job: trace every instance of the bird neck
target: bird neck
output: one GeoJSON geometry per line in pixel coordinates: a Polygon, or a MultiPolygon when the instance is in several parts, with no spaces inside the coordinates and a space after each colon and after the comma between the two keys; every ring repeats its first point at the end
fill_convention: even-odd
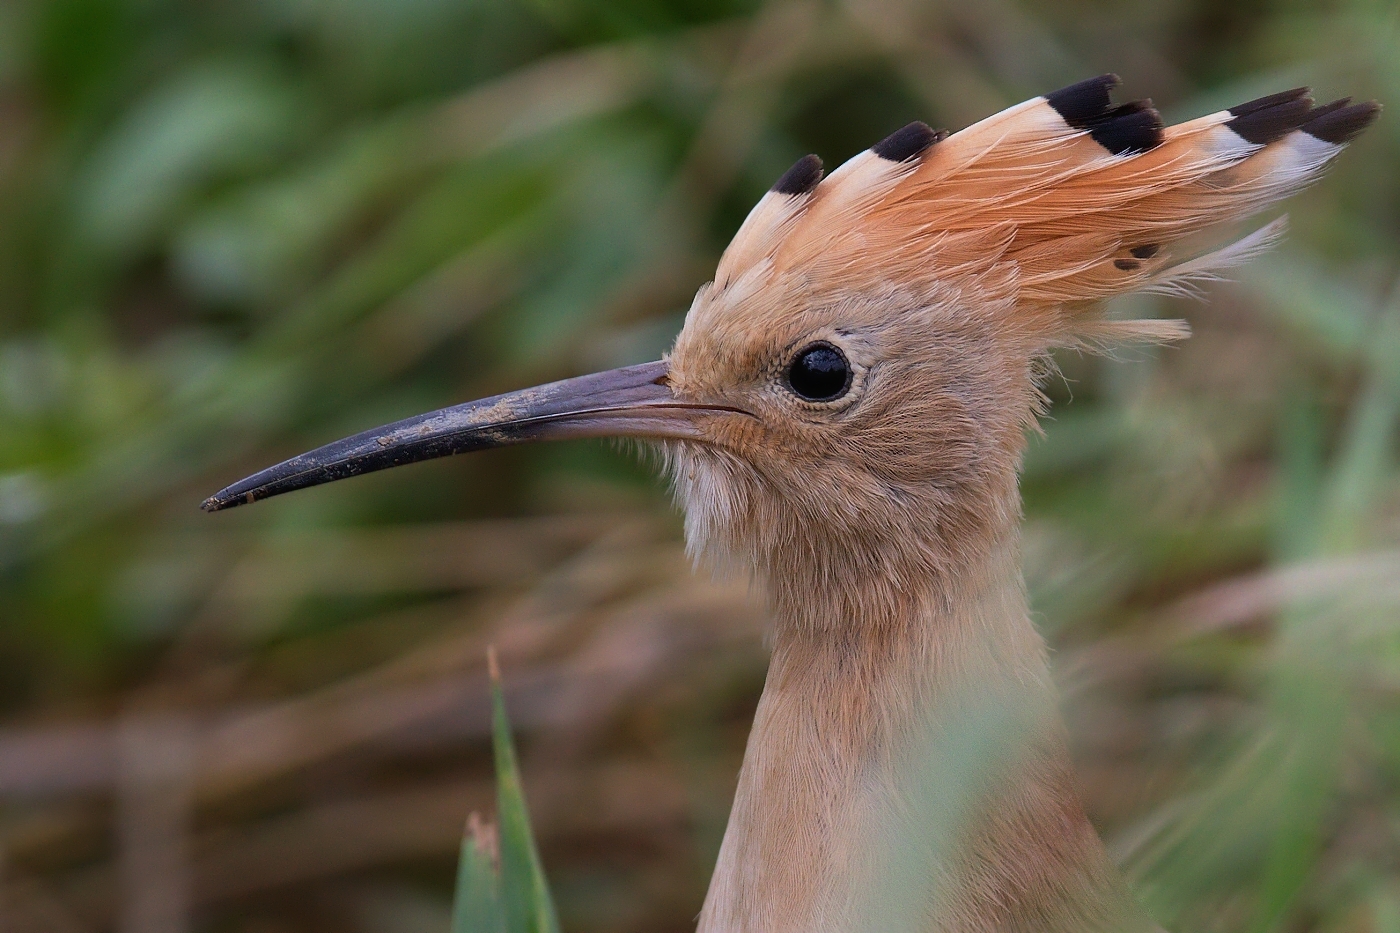
{"type": "MultiPolygon", "coordinates": [[[[772,660],[753,726],[719,860],[700,920],[700,933],[797,933],[801,931],[1034,931],[1038,933],[1152,930],[1109,861],[1077,798],[1049,674],[1045,645],[1029,621],[1014,529],[977,566],[960,569],[956,585],[932,583],[917,592],[905,588],[892,617],[833,620],[826,609],[807,619],[802,607],[823,605],[819,579],[806,581],[808,598],[777,607],[772,660]]],[[[888,581],[870,580],[866,591],[889,590],[888,581]]]]}

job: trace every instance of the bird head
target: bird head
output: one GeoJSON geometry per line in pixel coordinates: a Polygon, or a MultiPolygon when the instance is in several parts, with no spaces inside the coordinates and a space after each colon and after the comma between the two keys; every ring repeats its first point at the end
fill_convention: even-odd
{"type": "Polygon", "coordinates": [[[230,486],[203,503],[212,511],[304,487],[433,457],[543,439],[608,436],[640,438],[661,444],[683,508],[691,550],[740,561],[766,579],[800,591],[833,579],[870,581],[870,588],[844,586],[834,600],[906,594],[920,581],[952,578],[1007,538],[1019,515],[1016,476],[1025,431],[1038,413],[1037,366],[1055,346],[1134,338],[1165,340],[1185,335],[1179,321],[1110,321],[1101,311],[1103,300],[1131,291],[1185,291],[1267,246],[1280,230],[1278,222],[1228,247],[1203,253],[1190,245],[1202,230],[1249,216],[1313,180],[1332,157],[1377,116],[1376,104],[1314,106],[1305,89],[1284,92],[1168,128],[1147,101],[1113,106],[1110,74],[1028,101],[952,135],[912,123],[825,176],[815,155],[799,160],[755,206],[697,295],[671,353],[663,360],[564,381],[457,406],[377,428],[301,455],[230,486]]]}
{"type": "Polygon", "coordinates": [[[952,569],[957,557],[971,558],[1016,520],[1002,493],[1013,489],[1022,438],[1038,399],[1032,374],[1042,346],[1004,320],[1014,312],[1005,281],[890,280],[877,284],[814,275],[814,268],[782,269],[767,259],[732,279],[720,278],[699,292],[668,359],[668,384],[675,397],[724,411],[698,420],[702,437],[666,439],[667,465],[684,512],[690,549],[719,565],[738,563],[766,578],[811,584],[824,578],[907,581],[952,569]]]}

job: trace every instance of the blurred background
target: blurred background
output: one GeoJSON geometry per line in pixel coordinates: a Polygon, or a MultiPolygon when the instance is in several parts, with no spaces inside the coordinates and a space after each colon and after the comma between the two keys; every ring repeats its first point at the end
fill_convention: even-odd
{"type": "Polygon", "coordinates": [[[1177,121],[1299,83],[1392,106],[1319,186],[1292,201],[1289,241],[1199,302],[1133,298],[1123,312],[1188,317],[1197,335],[1181,347],[1059,357],[1052,415],[1028,453],[1026,566],[1038,621],[1052,643],[1083,790],[1094,819],[1156,918],[1175,931],[1400,931],[1400,5],[1393,0],[977,0],[0,0],[0,928],[7,932],[445,933],[456,846],[467,812],[492,806],[485,646],[499,649],[535,822],[567,932],[656,933],[694,929],[765,667],[762,613],[743,587],[691,572],[664,486],[628,453],[591,441],[495,452],[383,473],[212,516],[196,504],[225,483],[322,442],[410,414],[541,381],[657,357],[751,203],[800,155],[817,151],[831,167],[914,118],[956,129],[1019,100],[1110,69],[1177,121]]]}

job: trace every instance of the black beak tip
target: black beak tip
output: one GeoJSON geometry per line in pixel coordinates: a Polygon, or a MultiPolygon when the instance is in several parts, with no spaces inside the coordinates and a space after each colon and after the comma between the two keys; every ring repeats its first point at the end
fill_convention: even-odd
{"type": "Polygon", "coordinates": [[[246,503],[251,503],[256,498],[252,493],[241,495],[232,493],[228,488],[207,498],[201,503],[200,508],[207,513],[211,513],[231,508],[246,503]]]}

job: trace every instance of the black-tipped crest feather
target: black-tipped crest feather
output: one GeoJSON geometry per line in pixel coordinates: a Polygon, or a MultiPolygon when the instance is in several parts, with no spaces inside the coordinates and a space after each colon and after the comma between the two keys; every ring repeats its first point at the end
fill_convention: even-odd
{"type": "Polygon", "coordinates": [[[1091,137],[1110,152],[1116,155],[1124,155],[1147,151],[1161,144],[1163,136],[1163,121],[1148,99],[1125,104],[1111,110],[1101,122],[1089,128],[1091,137]]]}
{"type": "Polygon", "coordinates": [[[1119,84],[1118,76],[1107,74],[1047,94],[1045,99],[1072,128],[1089,131],[1092,138],[1114,155],[1123,155],[1146,151],[1160,144],[1162,140],[1163,122],[1149,101],[1137,101],[1115,107],[1111,101],[1111,90],[1119,84]]]}
{"type": "Polygon", "coordinates": [[[923,122],[915,121],[898,130],[870,148],[880,158],[897,163],[908,161],[921,155],[933,145],[947,136],[947,131],[936,131],[923,122]]]}
{"type": "Polygon", "coordinates": [[[1234,117],[1225,124],[1245,141],[1257,145],[1266,145],[1279,139],[1308,122],[1313,111],[1313,101],[1308,95],[1308,89],[1304,88],[1248,102],[1230,110],[1234,117]]]}
{"type": "Polygon", "coordinates": [[[786,172],[775,183],[770,190],[777,193],[793,196],[805,194],[815,188],[823,176],[823,161],[813,153],[801,158],[786,172]]]}
{"type": "Polygon", "coordinates": [[[1311,119],[1301,127],[1303,131],[1322,141],[1339,145],[1349,142],[1367,128],[1377,117],[1382,109],[1380,104],[1374,101],[1367,102],[1331,109],[1331,105],[1319,109],[1325,112],[1311,119]]]}
{"type": "Polygon", "coordinates": [[[1106,115],[1111,106],[1111,90],[1120,84],[1119,76],[1110,73],[1079,82],[1046,95],[1045,99],[1069,125],[1077,129],[1087,129],[1106,115]]]}

